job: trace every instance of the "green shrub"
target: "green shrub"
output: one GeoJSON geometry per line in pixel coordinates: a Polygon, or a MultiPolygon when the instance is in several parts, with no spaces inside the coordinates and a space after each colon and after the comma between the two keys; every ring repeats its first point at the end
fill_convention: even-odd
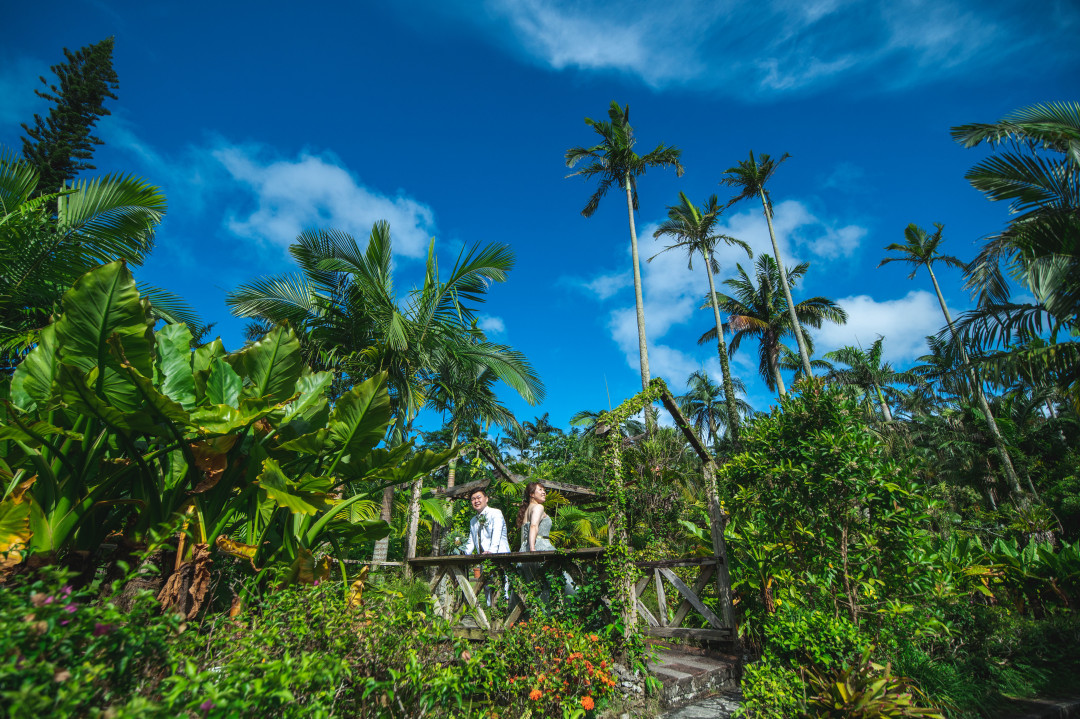
{"type": "Polygon", "coordinates": [[[926,717],[930,719],[944,719],[944,715],[932,708],[917,706],[922,694],[905,679],[894,675],[889,665],[883,666],[870,661],[872,647],[868,647],[857,660],[830,672],[810,672],[807,676],[807,689],[816,693],[809,697],[799,716],[805,719],[884,719],[904,717],[926,717]]]}
{"type": "Polygon", "coordinates": [[[744,667],[741,683],[743,703],[735,716],[759,719],[790,719],[797,711],[803,692],[803,685],[798,674],[788,666],[769,656],[763,656],[759,661],[748,664],[744,667]]]}

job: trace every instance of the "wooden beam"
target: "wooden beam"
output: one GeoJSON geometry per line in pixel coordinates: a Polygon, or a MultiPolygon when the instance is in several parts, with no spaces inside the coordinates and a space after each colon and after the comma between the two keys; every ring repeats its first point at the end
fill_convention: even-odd
{"type": "Polygon", "coordinates": [[[698,596],[687,587],[678,576],[673,573],[670,569],[663,568],[655,571],[661,572],[691,604],[715,629],[724,628],[724,624],[721,621],[698,597],[698,596]]]}
{"type": "Polygon", "coordinates": [[[664,627],[649,627],[644,632],[647,636],[661,638],[697,639],[697,640],[731,642],[734,638],[733,630],[728,629],[707,629],[664,627]]]}
{"type": "Polygon", "coordinates": [[[712,456],[693,430],[680,410],[670,392],[665,389],[661,394],[660,399],[687,440],[703,462],[712,462],[712,456]]]}
{"type": "Polygon", "coordinates": [[[472,586],[462,570],[457,567],[452,567],[451,570],[456,580],[462,591],[466,601],[471,608],[475,610],[478,622],[483,629],[490,631],[491,627],[490,623],[485,613],[477,600],[477,596],[472,586]]]}
{"type": "Polygon", "coordinates": [[[539,563],[555,558],[564,558],[576,560],[593,560],[601,558],[606,551],[606,547],[588,547],[579,549],[539,552],[519,552],[461,555],[450,555],[434,557],[417,557],[407,561],[412,567],[430,566],[463,567],[490,562],[499,565],[503,565],[519,563],[539,563]]]}
{"type": "Polygon", "coordinates": [[[635,598],[635,603],[637,611],[646,621],[650,627],[659,627],[659,622],[650,611],[639,599],[635,598]]]}
{"type": "MultiPolygon", "coordinates": [[[[715,570],[715,565],[712,566],[706,565],[702,569],[693,587],[692,592],[696,595],[700,594],[707,585],[715,570]]],[[[674,627],[678,627],[682,622],[691,610],[692,606],[688,600],[683,599],[674,616],[669,626],[674,627]]]]}
{"type": "Polygon", "coordinates": [[[659,618],[658,616],[660,626],[667,626],[667,605],[666,598],[661,577],[660,568],[653,569],[654,577],[655,589],[657,596],[658,610],[659,618]]]}
{"type": "Polygon", "coordinates": [[[516,605],[503,624],[501,629],[506,630],[513,626],[520,618],[524,610],[524,604],[519,597],[516,605]]]}
{"type": "Polygon", "coordinates": [[[635,566],[643,570],[662,568],[702,566],[715,566],[717,562],[717,558],[713,556],[703,557],[678,559],[646,561],[634,562],[635,566]]]}

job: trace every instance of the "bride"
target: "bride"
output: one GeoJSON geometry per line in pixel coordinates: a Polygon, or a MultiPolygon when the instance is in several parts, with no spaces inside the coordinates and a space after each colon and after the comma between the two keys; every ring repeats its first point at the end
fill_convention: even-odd
{"type": "Polygon", "coordinates": [[[538,482],[530,482],[526,485],[524,498],[517,517],[517,525],[521,530],[521,542],[518,552],[554,551],[556,549],[549,539],[552,523],[551,517],[547,515],[544,505],[547,496],[545,488],[538,482]]]}

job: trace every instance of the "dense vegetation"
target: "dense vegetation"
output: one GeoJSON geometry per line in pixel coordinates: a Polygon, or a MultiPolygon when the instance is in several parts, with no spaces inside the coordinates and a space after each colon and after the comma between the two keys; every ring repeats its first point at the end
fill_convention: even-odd
{"type": "MultiPolygon", "coordinates": [[[[552,491],[553,543],[564,548],[606,545],[614,534],[642,560],[712,553],[701,459],[652,407],[622,422],[584,407],[567,433],[544,416],[521,422],[502,405],[496,390],[508,387],[535,405],[545,389],[525,356],[487,338],[475,320],[489,283],[507,281],[514,255],[505,245],[469,246],[445,273],[431,245],[423,282],[401,301],[395,293],[390,227],[377,222],[365,246],[332,228],[303,232],[291,249],[298,272],[247,282],[228,297],[231,311],[252,321],[247,345],[229,350],[174,296],[136,283],[132,271],[149,252],[166,207],[160,191],[133,177],[111,176],[46,191],[33,164],[0,154],[0,487],[0,700],[10,716],[594,716],[622,709],[644,646],[617,615],[588,603],[612,590],[596,569],[571,567],[577,592],[564,596],[560,568],[535,587],[514,579],[531,616],[497,638],[470,645],[437,616],[426,583],[364,563],[455,551],[472,512],[433,495],[435,488],[488,479],[493,504],[514,518],[523,486],[491,468],[491,453],[514,474],[602,490],[613,485],[601,442],[621,445],[620,494],[600,505],[572,506],[552,491]],[[425,407],[444,416],[444,426],[424,432],[413,425],[425,407]],[[500,447],[487,445],[493,425],[505,431],[500,447]]],[[[1027,107],[993,124],[954,128],[958,142],[999,148],[968,175],[990,200],[1011,202],[1015,218],[969,262],[943,254],[944,230],[910,226],[884,259],[926,270],[942,306],[942,328],[916,366],[899,370],[883,361],[883,344],[837,348],[817,357],[807,328],[847,321],[844,309],[828,298],[796,295],[809,264],[786,267],[778,247],[717,282],[716,247],[743,241],[714,233],[724,207],[714,195],[698,207],[683,193],[656,234],[705,265],[710,326],[702,338],[723,358],[720,380],[699,372],[689,377],[679,407],[716,458],[740,641],[752,658],[742,678],[748,716],[852,716],[859,701],[866,716],[989,716],[1005,697],[1077,690],[1080,671],[1080,379],[1076,337],[1080,294],[1080,105],[1027,107]],[[778,406],[754,413],[727,357],[750,349],[778,406]],[[975,309],[951,316],[934,265],[960,266],[977,300],[975,309]]],[[[638,157],[628,108],[612,103],[609,122],[587,121],[601,143],[567,151],[566,162],[601,182],[583,213],[589,216],[610,187],[623,189],[630,212],[643,386],[650,382],[633,210],[639,203],[637,180],[649,166],[681,168],[679,149],[663,145],[638,157]]],[[[759,201],[772,233],[769,181],[786,159],[753,154],[722,174],[738,200],[759,201]]],[[[655,613],[674,614],[679,600],[646,589],[642,599],[655,613]]],[[[490,611],[506,616],[497,591],[490,611]]]]}

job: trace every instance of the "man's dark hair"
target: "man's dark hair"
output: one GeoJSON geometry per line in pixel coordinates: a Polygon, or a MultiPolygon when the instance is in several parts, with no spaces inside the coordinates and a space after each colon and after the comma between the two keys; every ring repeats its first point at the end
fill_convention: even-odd
{"type": "Polygon", "coordinates": [[[482,487],[478,487],[469,491],[466,495],[466,499],[470,501],[473,495],[479,492],[484,494],[485,496],[489,496],[486,488],[482,487]]]}

